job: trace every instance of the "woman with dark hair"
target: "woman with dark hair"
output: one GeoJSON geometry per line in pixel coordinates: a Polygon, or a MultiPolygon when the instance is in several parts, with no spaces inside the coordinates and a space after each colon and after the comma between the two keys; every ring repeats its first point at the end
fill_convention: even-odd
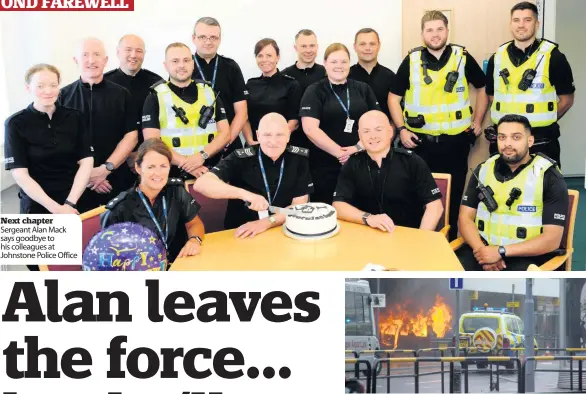
{"type": "Polygon", "coordinates": [[[168,262],[172,262],[175,258],[196,255],[201,251],[204,234],[204,226],[198,215],[200,206],[187,192],[181,179],[177,178],[169,178],[172,154],[169,148],[159,139],[148,139],[138,147],[135,168],[140,178],[139,183],[127,191],[121,193],[107,204],[107,209],[102,218],[102,228],[116,223],[131,222],[140,224],[156,233],[167,247],[168,262]]]}
{"type": "Polygon", "coordinates": [[[248,112],[248,120],[243,129],[244,136],[248,145],[253,145],[258,143],[256,136],[260,120],[268,113],[279,113],[287,120],[290,132],[295,131],[299,125],[298,113],[301,97],[301,92],[299,84],[295,79],[280,72],[277,67],[280,57],[280,50],[274,39],[266,38],[256,43],[254,52],[257,64],[262,73],[260,77],[249,79],[246,85],[249,94],[247,98],[248,112]]]}

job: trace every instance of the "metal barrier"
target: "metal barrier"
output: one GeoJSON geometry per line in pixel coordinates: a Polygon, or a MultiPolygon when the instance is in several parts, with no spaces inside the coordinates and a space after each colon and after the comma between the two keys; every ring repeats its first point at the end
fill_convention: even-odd
{"type": "Polygon", "coordinates": [[[376,376],[376,373],[373,374],[370,362],[366,360],[361,360],[358,358],[351,359],[345,359],[346,364],[355,364],[355,379],[359,381],[364,380],[360,376],[360,366],[361,364],[365,365],[366,369],[366,392],[369,393],[371,392],[371,383],[372,376],[376,376]]]}
{"type": "MultiPolygon", "coordinates": [[[[583,372],[582,368],[584,359],[586,361],[586,356],[537,356],[533,357],[527,357],[524,364],[522,373],[523,377],[525,376],[527,363],[529,361],[570,361],[571,365],[573,361],[578,361],[578,389],[581,393],[583,390],[583,386],[582,382],[583,372]]],[[[552,369],[535,369],[536,372],[563,372],[566,370],[558,369],[554,370],[552,369]]],[[[585,349],[577,348],[568,348],[563,350],[574,352],[578,351],[582,351],[585,349]]],[[[573,376],[571,379],[571,389],[573,392],[573,376]]]]}
{"type": "MultiPolygon", "coordinates": [[[[455,347],[446,347],[444,348],[431,348],[421,349],[416,352],[416,357],[420,357],[420,353],[438,352],[440,353],[440,357],[443,358],[446,351],[450,351],[452,357],[453,355],[454,357],[455,347]]],[[[445,373],[444,362],[441,362],[441,371],[439,372],[441,375],[441,392],[445,394],[445,373]]],[[[438,372],[428,372],[426,373],[419,373],[418,376],[423,376],[434,375],[438,372]]],[[[415,367],[418,364],[414,364],[415,367]]]]}
{"type": "MultiPolygon", "coordinates": [[[[375,366],[372,373],[377,375],[381,373],[382,369],[382,365],[378,366],[376,363],[376,357],[377,353],[383,353],[387,359],[390,359],[392,354],[403,354],[407,353],[416,357],[417,351],[413,350],[405,349],[385,349],[381,350],[367,350],[359,352],[359,354],[368,354],[373,353],[375,356],[375,366]]],[[[387,387],[390,387],[391,370],[390,363],[387,366],[387,387]]],[[[400,375],[403,377],[414,377],[418,372],[414,364],[414,375],[400,375]]]]}

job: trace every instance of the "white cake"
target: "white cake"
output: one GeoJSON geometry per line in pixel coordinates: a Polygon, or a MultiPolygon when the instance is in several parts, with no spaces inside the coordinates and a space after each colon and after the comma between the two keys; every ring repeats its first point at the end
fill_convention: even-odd
{"type": "Polygon", "coordinates": [[[322,203],[309,203],[296,205],[290,208],[300,212],[299,214],[287,216],[285,224],[285,230],[293,236],[303,238],[325,238],[332,235],[336,231],[338,226],[336,209],[333,206],[322,203]]]}

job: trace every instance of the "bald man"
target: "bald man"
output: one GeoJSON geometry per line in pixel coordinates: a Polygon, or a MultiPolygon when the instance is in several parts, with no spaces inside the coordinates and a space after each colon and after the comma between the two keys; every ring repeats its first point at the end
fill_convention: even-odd
{"type": "Polygon", "coordinates": [[[307,149],[288,145],[290,133],[286,119],[281,114],[269,113],[261,119],[257,133],[259,144],[248,148],[237,149],[196,181],[195,190],[211,198],[230,199],[225,220],[225,229],[237,228],[235,235],[239,238],[253,237],[273,227],[282,225],[285,221],[285,216],[281,214],[273,214],[268,211],[269,206],[284,207],[308,202],[309,194],[313,192],[313,183],[310,176],[307,149]],[[250,202],[249,208],[244,204],[250,202]]]}
{"type": "Polygon", "coordinates": [[[395,225],[434,231],[436,230],[443,211],[440,192],[430,171],[425,162],[410,150],[391,147],[393,130],[386,115],[380,111],[368,111],[359,120],[359,138],[365,150],[352,156],[342,168],[332,203],[337,211],[338,219],[365,225],[386,232],[393,232],[395,225]]]}
{"type": "Polygon", "coordinates": [[[86,131],[90,133],[94,152],[94,166],[87,189],[78,202],[78,212],[84,212],[105,204],[111,199],[132,186],[134,179],[125,161],[136,145],[138,140],[136,116],[132,109],[131,97],[128,90],[114,83],[104,79],[104,69],[108,60],[104,45],[101,41],[95,38],[87,38],[80,43],[73,59],[80,71],[80,78],[61,89],[58,101],[60,105],[79,110],[83,115],[86,131]]]}

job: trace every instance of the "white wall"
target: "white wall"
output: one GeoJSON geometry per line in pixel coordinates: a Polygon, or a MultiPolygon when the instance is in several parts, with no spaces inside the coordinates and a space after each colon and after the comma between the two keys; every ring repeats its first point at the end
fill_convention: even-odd
{"type": "MultiPolygon", "coordinates": [[[[512,285],[515,284],[515,294],[525,294],[525,289],[526,279],[485,279],[463,278],[464,290],[474,290],[490,292],[510,294],[512,291],[512,285]]],[[[536,296],[559,297],[559,279],[550,279],[536,278],[534,280],[533,293],[536,296]]]]}
{"type": "Polygon", "coordinates": [[[351,46],[356,31],[364,27],[371,27],[377,30],[381,36],[382,46],[379,62],[395,70],[401,62],[401,0],[366,0],[359,3],[359,10],[355,1],[345,0],[299,0],[292,2],[269,2],[258,0],[222,0],[204,1],[182,0],[135,0],[135,12],[38,12],[4,13],[1,23],[2,51],[5,61],[7,80],[7,89],[10,93],[9,114],[22,109],[30,101],[23,88],[23,76],[26,69],[33,64],[41,62],[52,63],[63,72],[63,84],[68,84],[79,76],[72,58],[78,41],[87,36],[94,36],[104,40],[110,58],[107,69],[117,67],[115,48],[120,36],[129,33],[139,34],[145,41],[148,48],[144,67],[165,76],[163,65],[164,49],[170,43],[176,41],[184,42],[193,48],[191,36],[194,23],[200,16],[215,16],[222,25],[223,40],[219,52],[236,60],[240,65],[246,79],[259,75],[253,56],[254,43],[265,37],[275,38],[281,49],[281,69],[296,61],[293,46],[295,33],[304,27],[316,31],[320,46],[319,60],[323,59],[323,52],[330,43],[341,42],[351,46]]]}

